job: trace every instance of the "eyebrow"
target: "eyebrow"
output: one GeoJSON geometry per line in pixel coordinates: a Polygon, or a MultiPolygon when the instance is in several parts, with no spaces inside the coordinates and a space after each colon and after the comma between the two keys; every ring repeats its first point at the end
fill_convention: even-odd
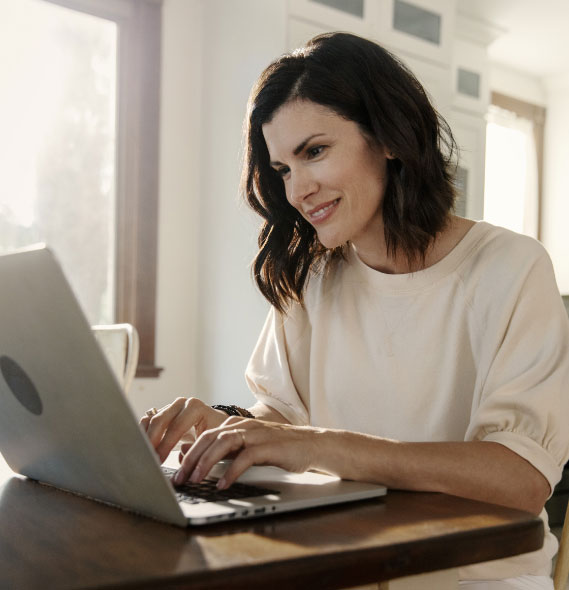
{"type": "MultiPolygon", "coordinates": [[[[316,133],[306,138],[294,148],[293,153],[296,156],[302,151],[311,140],[317,137],[325,135],[325,133],[316,133]]],[[[281,164],[281,161],[271,161],[269,165],[273,166],[281,164]]]]}

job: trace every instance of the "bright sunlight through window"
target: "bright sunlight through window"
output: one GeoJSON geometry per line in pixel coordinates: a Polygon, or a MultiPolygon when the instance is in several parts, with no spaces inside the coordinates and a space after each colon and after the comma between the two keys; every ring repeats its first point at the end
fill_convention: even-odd
{"type": "Polygon", "coordinates": [[[45,242],[57,253],[89,318],[92,323],[111,323],[114,317],[115,201],[115,130],[117,27],[115,23],[40,0],[0,0],[0,130],[0,254],[38,242],[45,242]]]}
{"type": "Polygon", "coordinates": [[[484,209],[484,219],[489,222],[518,232],[537,237],[537,168],[532,123],[493,106],[488,117],[486,148],[484,209]]]}

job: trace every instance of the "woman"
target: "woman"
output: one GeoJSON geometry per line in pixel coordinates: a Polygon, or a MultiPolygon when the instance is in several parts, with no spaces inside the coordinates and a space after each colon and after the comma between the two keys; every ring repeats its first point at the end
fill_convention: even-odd
{"type": "MultiPolygon", "coordinates": [[[[251,464],[272,464],[296,472],[316,468],[350,479],[383,483],[392,488],[443,492],[545,514],[543,508],[569,456],[569,440],[562,421],[569,413],[566,393],[569,382],[569,328],[548,256],[538,242],[482,222],[476,223],[453,215],[453,138],[446,124],[434,111],[421,85],[394,57],[374,43],[346,34],[325,34],[269,65],[253,89],[249,104],[244,189],[249,204],[264,218],[254,270],[256,283],[273,306],[245,375],[258,402],[248,411],[233,406],[210,408],[197,399],[180,399],[141,420],[162,460],[193,426],[199,436],[193,445],[187,445],[175,482],[202,480],[216,462],[231,453],[235,459],[218,486],[227,487],[251,464]]],[[[460,577],[473,588],[552,588],[548,570],[557,544],[549,532],[542,551],[463,569],[460,577]],[[502,580],[483,586],[465,580],[502,580]]]]}

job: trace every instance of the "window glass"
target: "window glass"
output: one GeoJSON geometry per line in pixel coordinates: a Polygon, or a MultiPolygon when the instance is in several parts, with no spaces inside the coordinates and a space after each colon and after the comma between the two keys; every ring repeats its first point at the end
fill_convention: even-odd
{"type": "Polygon", "coordinates": [[[537,237],[538,223],[538,177],[536,152],[532,122],[509,112],[491,105],[487,117],[485,176],[484,207],[484,219],[493,224],[502,226],[517,232],[537,237]]]}
{"type": "Polygon", "coordinates": [[[56,253],[91,323],[110,323],[114,321],[115,277],[115,182],[117,25],[113,22],[39,0],[0,0],[0,129],[0,254],[40,241],[47,243],[56,253]]]}

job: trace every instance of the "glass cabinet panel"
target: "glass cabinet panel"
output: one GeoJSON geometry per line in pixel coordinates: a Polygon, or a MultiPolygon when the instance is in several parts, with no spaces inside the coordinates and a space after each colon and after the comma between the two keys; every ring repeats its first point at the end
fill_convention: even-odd
{"type": "Polygon", "coordinates": [[[441,16],[438,14],[415,5],[401,0],[395,0],[394,4],[393,19],[393,28],[399,31],[419,38],[437,45],[440,45],[441,35],[441,16]]]}
{"type": "Polygon", "coordinates": [[[309,0],[318,4],[325,5],[358,17],[363,18],[364,14],[364,0],[309,0]]]}
{"type": "Polygon", "coordinates": [[[459,67],[457,78],[457,91],[463,94],[476,98],[480,98],[480,74],[459,67]]]}

